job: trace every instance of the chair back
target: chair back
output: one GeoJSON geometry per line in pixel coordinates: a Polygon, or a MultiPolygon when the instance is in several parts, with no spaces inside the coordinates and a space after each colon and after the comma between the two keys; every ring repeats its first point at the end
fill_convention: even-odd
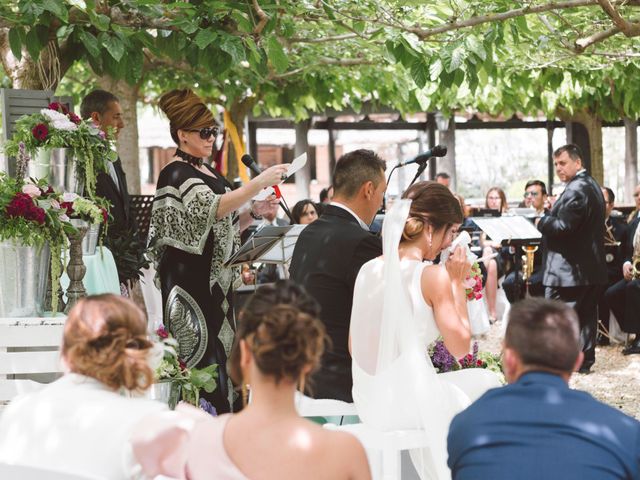
{"type": "Polygon", "coordinates": [[[101,480],[101,478],[93,476],[92,477],[34,467],[22,465],[12,465],[4,463],[0,463],[0,478],[5,479],[36,480],[101,480]]]}
{"type": "Polygon", "coordinates": [[[62,372],[59,354],[63,333],[65,317],[46,319],[36,318],[10,319],[4,318],[0,319],[0,406],[7,403],[17,395],[34,391],[58,377],[62,372]]]}
{"type": "MultiPolygon", "coordinates": [[[[73,106],[72,97],[68,96],[62,97],[55,97],[53,92],[48,90],[0,89],[0,111],[2,114],[2,143],[12,137],[16,121],[22,116],[36,113],[45,108],[51,103],[55,101],[65,105],[71,111],[73,111],[73,106]]],[[[7,171],[11,176],[15,176],[15,159],[8,159],[0,156],[0,171],[7,171]]]]}

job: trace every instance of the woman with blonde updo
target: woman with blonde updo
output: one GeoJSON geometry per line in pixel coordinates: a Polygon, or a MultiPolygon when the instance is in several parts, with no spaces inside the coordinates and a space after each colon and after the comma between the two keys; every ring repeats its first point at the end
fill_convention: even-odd
{"type": "Polygon", "coordinates": [[[33,466],[91,477],[115,480],[132,478],[136,468],[129,442],[135,424],[147,415],[167,409],[166,405],[156,401],[121,396],[120,391],[144,392],[153,382],[153,372],[147,361],[153,344],[147,339],[145,315],[132,302],[119,296],[107,294],[81,299],[71,310],[65,324],[61,354],[67,372],[64,376],[34,393],[16,397],[7,408],[0,421],[0,462],[33,466]]]}
{"type": "Polygon", "coordinates": [[[256,217],[274,202],[274,198],[254,203],[251,210],[240,215],[237,210],[264,188],[281,182],[287,171],[287,165],[277,165],[269,168],[246,184],[235,190],[230,183],[203,160],[211,155],[218,129],[213,115],[201,98],[189,89],[169,91],[160,98],[159,106],[169,119],[171,136],[178,146],[174,160],[160,172],[153,206],[149,235],[150,250],[157,269],[163,302],[163,319],[165,326],[178,341],[180,358],[190,367],[201,367],[217,363],[219,376],[217,389],[211,394],[203,394],[220,413],[229,412],[233,393],[225,368],[226,360],[233,342],[235,326],[233,306],[233,289],[241,283],[240,269],[224,265],[239,247],[240,225],[250,225],[250,215],[256,217]]]}
{"type": "Polygon", "coordinates": [[[296,388],[303,388],[306,377],[318,367],[324,349],[326,336],[324,326],[318,318],[319,308],[316,302],[299,287],[288,281],[281,281],[260,287],[241,312],[238,331],[229,362],[229,372],[236,382],[241,385],[246,403],[249,391],[252,400],[240,413],[202,420],[188,435],[177,435],[178,429],[160,428],[158,434],[141,438],[134,448],[147,476],[162,474],[180,478],[199,480],[219,479],[232,480],[262,479],[267,480],[330,479],[370,479],[370,474],[365,453],[359,442],[349,434],[329,431],[297,415],[294,403],[296,388]],[[172,463],[168,454],[174,459],[183,459],[183,464],[172,463]]]}
{"type": "Polygon", "coordinates": [[[480,368],[438,374],[427,355],[428,346],[441,337],[447,350],[456,358],[464,357],[469,352],[471,335],[466,302],[465,283],[471,268],[465,248],[458,246],[451,252],[450,247],[463,220],[461,205],[448,188],[435,182],[421,182],[410,187],[385,216],[383,227],[383,255],[363,265],[356,280],[350,330],[350,341],[352,357],[353,397],[359,417],[363,422],[381,430],[410,429],[423,429],[429,438],[429,448],[411,451],[412,460],[421,479],[445,479],[450,477],[446,462],[446,439],[449,423],[453,416],[491,387],[500,385],[495,375],[480,368]],[[440,253],[442,261],[437,266],[431,263],[440,253]]]}

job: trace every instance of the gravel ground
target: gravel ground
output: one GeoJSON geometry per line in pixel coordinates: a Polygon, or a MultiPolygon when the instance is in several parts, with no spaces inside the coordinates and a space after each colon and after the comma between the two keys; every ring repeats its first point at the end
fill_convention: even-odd
{"type": "MultiPolygon", "coordinates": [[[[596,348],[596,362],[587,376],[576,373],[571,378],[570,387],[588,392],[596,398],[640,420],[640,354],[626,356],[621,353],[623,345],[613,345],[609,346],[596,348]]],[[[486,335],[477,339],[481,351],[500,353],[503,330],[501,323],[497,322],[486,335]]]]}

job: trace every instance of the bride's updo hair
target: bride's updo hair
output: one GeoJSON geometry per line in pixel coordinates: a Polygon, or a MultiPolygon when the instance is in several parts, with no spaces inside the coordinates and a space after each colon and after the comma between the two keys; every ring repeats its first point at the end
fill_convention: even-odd
{"type": "Polygon", "coordinates": [[[104,294],[82,298],[70,311],[65,324],[61,353],[72,372],[95,378],[102,383],[115,390],[122,387],[134,391],[142,391],[148,388],[153,380],[153,373],[148,363],[148,354],[153,344],[147,337],[145,317],[141,310],[131,301],[122,297],[110,294],[104,294]]]}
{"type": "Polygon", "coordinates": [[[179,145],[179,139],[177,133],[178,129],[188,129],[197,130],[208,127],[213,127],[216,123],[213,115],[202,99],[190,89],[175,89],[162,95],[159,101],[159,107],[166,115],[170,122],[170,132],[173,140],[179,145]]]}
{"type": "Polygon", "coordinates": [[[262,374],[273,378],[277,385],[282,379],[297,382],[307,370],[313,371],[317,369],[327,341],[324,326],[318,318],[320,306],[302,288],[288,281],[281,280],[272,285],[266,285],[259,288],[241,312],[235,342],[230,356],[228,365],[231,378],[237,384],[241,384],[243,379],[240,367],[240,340],[245,340],[251,352],[257,367],[262,374]]]}
{"type": "Polygon", "coordinates": [[[446,186],[432,181],[425,181],[414,184],[404,193],[402,198],[412,200],[409,215],[403,231],[403,240],[410,241],[416,239],[423,231],[428,223],[437,231],[447,228],[454,224],[463,222],[464,218],[460,203],[446,186]]]}

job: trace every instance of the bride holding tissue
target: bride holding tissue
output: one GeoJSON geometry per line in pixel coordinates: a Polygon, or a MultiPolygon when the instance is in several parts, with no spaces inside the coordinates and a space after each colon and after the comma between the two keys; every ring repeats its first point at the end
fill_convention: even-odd
{"type": "Polygon", "coordinates": [[[428,345],[441,336],[449,352],[458,359],[469,353],[471,335],[466,302],[465,283],[471,271],[471,256],[467,245],[458,245],[451,252],[451,246],[463,218],[459,203],[447,188],[434,182],[420,182],[411,187],[386,215],[383,231],[383,256],[370,261],[361,268],[355,284],[350,333],[350,344],[352,357],[353,399],[362,422],[380,430],[423,429],[430,438],[430,447],[411,451],[411,458],[421,479],[446,479],[451,477],[447,465],[446,443],[449,424],[453,416],[489,389],[501,385],[496,375],[484,369],[469,369],[437,374],[427,354],[428,345]],[[429,264],[439,253],[443,259],[439,265],[429,264]]]}

